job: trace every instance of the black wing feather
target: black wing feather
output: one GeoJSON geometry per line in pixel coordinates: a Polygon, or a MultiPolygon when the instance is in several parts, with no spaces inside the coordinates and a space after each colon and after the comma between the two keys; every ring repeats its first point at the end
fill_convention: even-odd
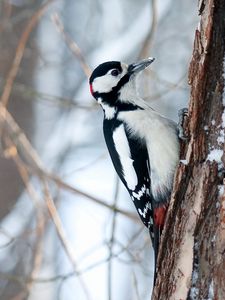
{"type": "Polygon", "coordinates": [[[153,228],[152,196],[150,189],[149,162],[147,148],[144,142],[140,139],[136,139],[130,134],[126,127],[122,122],[116,119],[110,120],[105,119],[103,125],[105,140],[113,163],[114,167],[120,178],[123,183],[127,189],[133,201],[139,215],[142,221],[149,229],[152,240],[152,242],[154,237],[153,228]],[[123,167],[121,163],[120,158],[115,146],[113,138],[113,133],[115,129],[120,126],[123,126],[127,140],[129,144],[131,156],[130,158],[133,160],[133,167],[137,176],[137,184],[134,190],[131,190],[128,186],[123,173],[123,167]]]}

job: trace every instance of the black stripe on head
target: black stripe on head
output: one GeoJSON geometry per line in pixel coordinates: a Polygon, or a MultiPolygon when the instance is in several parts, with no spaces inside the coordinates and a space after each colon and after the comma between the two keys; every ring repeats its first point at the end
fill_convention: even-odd
{"type": "Polygon", "coordinates": [[[118,69],[121,73],[122,71],[121,63],[117,61],[111,61],[100,64],[98,67],[96,67],[91,76],[89,80],[90,85],[94,80],[95,78],[103,76],[110,70],[113,69],[118,69]]]}

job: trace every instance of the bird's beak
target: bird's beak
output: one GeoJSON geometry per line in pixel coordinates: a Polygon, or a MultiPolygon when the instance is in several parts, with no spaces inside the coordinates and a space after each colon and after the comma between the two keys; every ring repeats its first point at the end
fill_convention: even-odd
{"type": "Polygon", "coordinates": [[[150,57],[146,59],[144,59],[136,63],[130,64],[128,67],[128,73],[131,74],[135,74],[143,70],[149,66],[155,59],[155,58],[150,57]]]}

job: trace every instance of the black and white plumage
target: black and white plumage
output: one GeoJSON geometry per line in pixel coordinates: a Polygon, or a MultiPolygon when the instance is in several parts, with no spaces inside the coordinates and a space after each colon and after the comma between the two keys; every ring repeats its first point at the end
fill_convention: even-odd
{"type": "Polygon", "coordinates": [[[179,145],[177,124],[171,120],[154,111],[147,103],[138,96],[136,89],[136,75],[150,65],[155,59],[149,58],[134,64],[128,65],[120,62],[114,61],[107,62],[100,65],[94,70],[90,78],[90,89],[92,94],[103,109],[104,113],[104,118],[103,127],[105,140],[114,166],[120,178],[127,189],[141,219],[144,224],[148,227],[155,251],[155,256],[157,257],[160,233],[163,226],[167,207],[172,188],[174,174],[179,158],[179,145]]]}

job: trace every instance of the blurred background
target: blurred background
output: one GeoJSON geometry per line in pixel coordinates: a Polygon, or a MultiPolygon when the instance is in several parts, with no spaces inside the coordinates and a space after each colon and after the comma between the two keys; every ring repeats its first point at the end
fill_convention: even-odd
{"type": "Polygon", "coordinates": [[[0,90],[1,100],[0,113],[1,154],[0,161],[0,300],[14,299],[75,300],[96,299],[100,300],[149,299],[152,287],[153,265],[153,254],[148,233],[141,223],[125,189],[118,180],[107,152],[102,133],[102,112],[89,93],[88,78],[92,69],[106,60],[121,60],[129,64],[150,55],[156,58],[150,69],[146,70],[139,79],[139,93],[153,107],[168,117],[177,121],[177,110],[187,106],[189,95],[187,73],[192,51],[194,32],[198,22],[197,2],[193,0],[107,0],[66,0],[62,1],[20,0],[0,0],[0,90]]]}

